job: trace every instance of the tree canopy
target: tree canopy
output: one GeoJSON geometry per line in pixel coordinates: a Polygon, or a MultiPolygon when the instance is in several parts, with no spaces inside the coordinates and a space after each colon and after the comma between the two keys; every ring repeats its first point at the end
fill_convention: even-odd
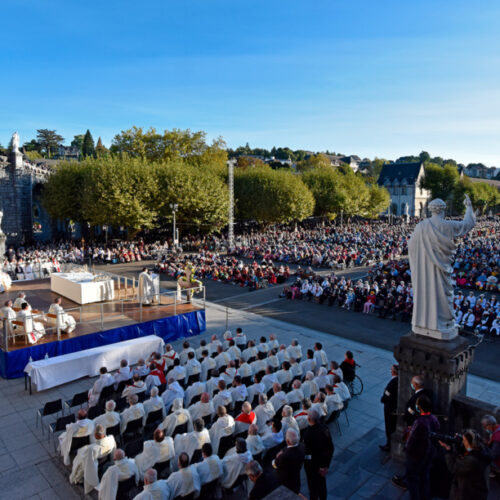
{"type": "Polygon", "coordinates": [[[51,158],[52,152],[59,147],[58,146],[64,142],[64,138],[60,135],[54,130],[44,129],[37,129],[37,141],[40,146],[41,150],[45,152],[49,158],[51,158]]]}

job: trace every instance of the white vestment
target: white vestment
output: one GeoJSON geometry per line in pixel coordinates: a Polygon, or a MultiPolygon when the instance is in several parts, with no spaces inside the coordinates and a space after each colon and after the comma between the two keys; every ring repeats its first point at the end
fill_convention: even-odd
{"type": "Polygon", "coordinates": [[[115,411],[110,411],[106,410],[104,414],[100,415],[93,420],[94,426],[101,425],[106,429],[110,428],[115,426],[121,422],[120,414],[115,411]]]}
{"type": "Polygon", "coordinates": [[[146,471],[157,463],[163,462],[171,459],[175,455],[173,439],[167,436],[161,443],[151,440],[145,441],[143,447],[143,451],[134,458],[139,471],[140,477],[143,478],[146,471]]]}
{"type": "Polygon", "coordinates": [[[235,427],[235,422],[233,417],[229,415],[225,415],[224,417],[219,418],[215,421],[211,427],[209,432],[212,446],[214,454],[218,454],[218,448],[220,440],[223,437],[233,435],[235,427]]]}
{"type": "Polygon", "coordinates": [[[208,429],[204,429],[200,432],[194,431],[182,434],[176,435],[174,442],[174,446],[177,451],[178,449],[178,455],[182,452],[187,452],[190,461],[195,451],[201,449],[205,443],[210,443],[210,437],[208,429]]]}
{"type": "Polygon", "coordinates": [[[302,402],[304,398],[304,394],[302,390],[300,388],[298,389],[294,389],[290,391],[290,392],[286,394],[287,399],[287,403],[290,404],[299,402],[300,403],[302,402]]]}
{"type": "Polygon", "coordinates": [[[93,444],[87,445],[79,449],[73,462],[71,474],[69,478],[71,484],[84,483],[84,492],[87,496],[99,483],[98,472],[98,460],[110,454],[113,454],[116,447],[115,437],[111,435],[98,440],[93,444]]]}
{"type": "Polygon", "coordinates": [[[139,300],[142,304],[147,305],[151,303],[155,297],[155,292],[154,281],[152,277],[146,272],[144,271],[140,273],[139,278],[138,288],[139,300]]]}
{"type": "Polygon", "coordinates": [[[66,431],[59,436],[59,449],[65,465],[69,465],[70,461],[69,456],[73,437],[82,437],[92,435],[94,431],[94,422],[89,419],[83,419],[73,423],[66,425],[66,431]]]}
{"type": "Polygon", "coordinates": [[[167,390],[163,392],[162,397],[165,407],[166,412],[168,413],[175,399],[179,399],[184,400],[184,395],[185,395],[184,391],[181,386],[177,382],[173,382],[173,383],[169,385],[167,390]]]}
{"type": "Polygon", "coordinates": [[[89,398],[89,407],[96,405],[99,399],[101,392],[103,388],[113,384],[114,383],[114,379],[112,375],[108,373],[100,375],[98,379],[94,383],[92,389],[90,389],[88,394],[89,398]]]}
{"type": "Polygon", "coordinates": [[[45,329],[42,323],[33,320],[32,311],[30,310],[20,310],[16,316],[18,321],[24,322],[24,329],[27,335],[28,340],[32,344],[36,343],[45,333],[45,329]]]}
{"type": "Polygon", "coordinates": [[[146,416],[150,413],[155,411],[162,410],[162,418],[166,417],[165,416],[165,406],[163,401],[161,397],[159,396],[154,396],[156,397],[151,397],[143,402],[143,406],[146,414],[146,416]]]}
{"type": "Polygon", "coordinates": [[[207,374],[216,367],[216,363],[214,359],[209,357],[203,359],[201,363],[201,380],[206,381],[207,379],[207,374]]]}
{"type": "Polygon", "coordinates": [[[192,420],[190,414],[187,410],[181,408],[166,416],[165,420],[160,424],[159,428],[163,429],[166,436],[171,436],[177,426],[187,423],[187,428],[188,432],[191,432],[193,428],[192,425],[192,420]]]}
{"type": "Polygon", "coordinates": [[[211,456],[198,463],[193,466],[196,470],[199,476],[201,485],[209,483],[217,479],[222,476],[223,472],[223,468],[222,461],[217,455],[211,455],[211,456]]]}
{"type": "Polygon", "coordinates": [[[215,407],[216,411],[219,406],[226,406],[226,407],[232,404],[232,397],[230,391],[226,389],[222,391],[216,394],[216,395],[213,399],[214,409],[215,407]]]}
{"type": "Polygon", "coordinates": [[[325,401],[325,402],[327,409],[327,416],[329,416],[335,411],[341,410],[344,406],[341,398],[339,394],[334,393],[330,395],[330,394],[326,396],[325,401]]]}
{"type": "Polygon", "coordinates": [[[139,481],[139,472],[134,460],[127,458],[123,459],[115,462],[115,464],[107,469],[102,478],[100,483],[97,488],[99,490],[98,499],[101,500],[116,500],[116,497],[118,489],[118,482],[129,478],[134,475],[136,483],[139,481]]]}
{"type": "Polygon", "coordinates": [[[244,469],[246,464],[252,460],[252,454],[247,450],[246,452],[242,453],[227,454],[222,460],[223,470],[223,476],[220,482],[222,487],[227,488],[231,487],[240,475],[244,474],[244,469]]]}
{"type": "Polygon", "coordinates": [[[196,382],[188,386],[188,387],[185,392],[185,403],[186,407],[190,405],[191,401],[195,396],[200,395],[204,392],[206,391],[206,384],[203,382],[196,382]]]}
{"type": "Polygon", "coordinates": [[[141,393],[146,391],[146,385],[144,381],[140,380],[135,382],[134,381],[131,385],[127,385],[124,389],[122,393],[121,397],[127,397],[132,395],[135,394],[141,393]]]}
{"type": "Polygon", "coordinates": [[[282,391],[278,391],[271,397],[269,401],[273,406],[275,412],[279,410],[286,404],[287,404],[287,399],[286,394],[282,391]]]}
{"type": "Polygon", "coordinates": [[[251,404],[253,402],[255,395],[258,395],[266,392],[265,384],[262,382],[258,383],[255,383],[248,387],[248,400],[251,404]]]}
{"type": "Polygon", "coordinates": [[[247,447],[248,451],[253,455],[251,456],[255,456],[259,454],[264,451],[265,447],[261,437],[260,435],[248,435],[246,439],[247,447]]]}
{"type": "Polygon", "coordinates": [[[284,441],[284,437],[283,432],[282,430],[276,433],[272,432],[268,427],[268,431],[262,436],[262,440],[264,445],[267,449],[272,448],[280,444],[284,441]]]}
{"type": "Polygon", "coordinates": [[[48,318],[49,323],[53,324],[57,326],[58,325],[61,330],[70,333],[75,329],[76,325],[76,321],[74,317],[64,311],[63,307],[53,302],[49,308],[49,314],[57,315],[57,318],[48,318]]]}
{"type": "Polygon", "coordinates": [[[257,423],[259,430],[260,434],[264,433],[268,429],[267,422],[273,418],[275,414],[274,406],[268,401],[265,405],[260,404],[256,407],[254,411],[257,416],[257,423]]]}
{"type": "Polygon", "coordinates": [[[171,492],[166,480],[158,480],[153,483],[145,485],[142,492],[135,496],[133,500],[171,500],[171,492]]]}
{"type": "Polygon", "coordinates": [[[187,409],[190,413],[193,421],[199,418],[202,418],[208,415],[214,415],[214,409],[212,401],[205,403],[199,401],[187,409]]]}
{"type": "Polygon", "coordinates": [[[200,479],[194,466],[191,466],[184,469],[171,473],[167,480],[167,484],[169,485],[171,492],[171,497],[175,498],[178,496],[186,496],[195,491],[195,496],[198,494],[201,488],[200,479]]]}
{"type": "Polygon", "coordinates": [[[126,367],[121,367],[114,375],[115,388],[118,386],[119,382],[124,381],[129,381],[132,377],[132,371],[130,367],[128,366],[124,366],[126,367]]]}
{"type": "Polygon", "coordinates": [[[281,423],[282,421],[282,432],[285,437],[286,435],[287,430],[291,428],[295,430],[296,430],[300,437],[300,429],[296,420],[293,416],[289,417],[283,417],[281,423]]]}
{"type": "Polygon", "coordinates": [[[121,431],[124,432],[126,428],[129,421],[133,421],[139,419],[143,419],[144,422],[145,414],[144,408],[142,403],[137,403],[131,406],[130,406],[124,410],[121,414],[121,431]]]}

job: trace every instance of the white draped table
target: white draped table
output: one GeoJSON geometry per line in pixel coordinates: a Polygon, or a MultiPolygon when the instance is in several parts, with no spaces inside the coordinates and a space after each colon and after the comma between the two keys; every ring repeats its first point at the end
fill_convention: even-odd
{"type": "Polygon", "coordinates": [[[89,272],[71,272],[67,273],[51,273],[51,291],[52,291],[79,304],[83,304],[107,301],[114,300],[114,283],[112,279],[108,279],[99,281],[94,281],[95,275],[89,272]]]}
{"type": "Polygon", "coordinates": [[[149,357],[152,352],[163,352],[164,340],[154,335],[143,337],[77,352],[31,362],[26,365],[24,371],[35,385],[38,391],[47,389],[73,381],[86,376],[91,377],[98,375],[100,368],[104,366],[110,371],[118,369],[122,359],[128,360],[129,365],[136,364],[139,359],[149,357]]]}

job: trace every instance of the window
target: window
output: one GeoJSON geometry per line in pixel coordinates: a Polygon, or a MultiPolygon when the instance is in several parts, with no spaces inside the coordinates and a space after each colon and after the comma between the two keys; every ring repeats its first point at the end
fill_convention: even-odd
{"type": "Polygon", "coordinates": [[[406,185],[402,185],[404,186],[401,186],[401,195],[406,195],[407,193],[407,189],[406,185]]]}

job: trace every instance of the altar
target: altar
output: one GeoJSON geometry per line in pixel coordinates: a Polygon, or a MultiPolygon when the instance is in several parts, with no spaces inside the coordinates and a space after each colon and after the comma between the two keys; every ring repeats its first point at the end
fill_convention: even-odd
{"type": "Polygon", "coordinates": [[[96,275],[90,272],[70,272],[66,273],[52,273],[50,278],[51,280],[51,291],[69,299],[81,305],[98,302],[110,301],[114,299],[114,283],[112,278],[100,279],[96,280],[96,275]]]}

